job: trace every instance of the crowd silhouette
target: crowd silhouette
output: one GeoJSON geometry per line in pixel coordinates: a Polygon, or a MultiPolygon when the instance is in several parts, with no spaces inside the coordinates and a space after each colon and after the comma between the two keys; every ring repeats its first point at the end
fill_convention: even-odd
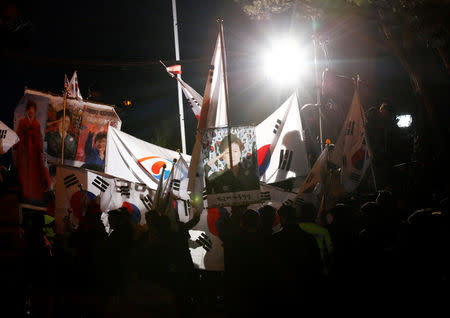
{"type": "MultiPolygon", "coordinates": [[[[145,214],[145,226],[133,224],[130,214],[125,208],[108,211],[108,219],[111,231],[108,235],[101,219],[100,207],[95,200],[91,202],[77,229],[61,235],[51,236],[45,230],[44,218],[37,212],[24,213],[22,244],[18,249],[24,253],[14,258],[2,252],[3,285],[6,317],[232,317],[275,314],[282,315],[309,309],[322,314],[326,311],[346,313],[386,308],[415,308],[422,305],[434,308],[445,303],[448,295],[450,263],[450,225],[448,211],[448,196],[430,196],[430,200],[413,200],[419,193],[398,196],[395,192],[384,190],[362,199],[353,197],[343,200],[320,215],[313,204],[284,205],[277,209],[267,204],[256,211],[245,207],[233,207],[230,213],[221,217],[217,226],[224,250],[225,272],[212,272],[195,269],[189,250],[189,230],[199,221],[198,212],[189,223],[174,222],[169,216],[152,211],[145,214]],[[403,205],[405,198],[421,204],[403,205]],[[280,226],[274,227],[275,220],[279,220],[280,226]]],[[[5,204],[8,191],[3,188],[2,200],[5,204]]]]}

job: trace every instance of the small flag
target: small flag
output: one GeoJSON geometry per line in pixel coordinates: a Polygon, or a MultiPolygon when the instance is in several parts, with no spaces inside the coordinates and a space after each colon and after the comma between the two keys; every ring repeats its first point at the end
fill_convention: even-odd
{"type": "Polygon", "coordinates": [[[19,142],[19,138],[15,131],[11,130],[7,125],[0,121],[0,154],[4,154],[5,153],[12,147],[17,143],[19,142]]]}
{"type": "Polygon", "coordinates": [[[192,111],[193,111],[196,118],[199,119],[201,111],[201,106],[203,102],[203,97],[199,94],[191,87],[180,78],[176,78],[180,84],[183,92],[191,107],[192,111]]]}
{"type": "Polygon", "coordinates": [[[173,74],[182,74],[181,65],[171,65],[173,66],[169,66],[166,68],[167,72],[169,72],[173,74]]]}
{"type": "Polygon", "coordinates": [[[68,91],[69,87],[69,81],[66,73],[64,76],[64,90],[67,91],[68,91]]]}
{"type": "Polygon", "coordinates": [[[75,98],[82,100],[83,100],[81,93],[79,88],[77,75],[77,71],[75,71],[69,83],[67,91],[68,97],[75,98]]]}

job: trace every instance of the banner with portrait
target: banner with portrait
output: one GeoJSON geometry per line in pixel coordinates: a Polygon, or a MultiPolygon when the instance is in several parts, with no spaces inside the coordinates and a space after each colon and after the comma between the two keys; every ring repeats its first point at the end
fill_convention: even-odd
{"type": "Polygon", "coordinates": [[[22,194],[24,198],[35,203],[45,201],[45,193],[53,188],[56,170],[54,165],[62,163],[62,150],[64,146],[64,165],[88,168],[99,171],[104,171],[107,131],[110,126],[120,129],[121,122],[113,106],[106,105],[73,99],[66,99],[66,108],[64,112],[64,100],[63,96],[26,89],[14,112],[14,128],[20,139],[18,143],[14,148],[14,159],[18,172],[21,184],[24,189],[22,194]]]}
{"type": "Polygon", "coordinates": [[[255,128],[251,126],[241,126],[241,127],[205,129],[202,134],[202,152],[203,164],[205,171],[205,179],[208,208],[231,206],[248,205],[260,201],[260,187],[258,169],[255,128]]]}
{"type": "Polygon", "coordinates": [[[64,100],[63,96],[26,89],[23,97],[16,108],[14,116],[14,128],[17,132],[20,121],[27,116],[27,105],[34,104],[35,108],[35,118],[38,122],[43,144],[43,150],[46,155],[46,161],[53,164],[61,163],[62,147],[62,135],[65,135],[64,150],[64,164],[77,167],[85,165],[96,165],[95,170],[103,170],[106,145],[107,131],[110,126],[120,129],[121,121],[113,106],[67,98],[66,103],[66,109],[64,113],[64,100]]]}

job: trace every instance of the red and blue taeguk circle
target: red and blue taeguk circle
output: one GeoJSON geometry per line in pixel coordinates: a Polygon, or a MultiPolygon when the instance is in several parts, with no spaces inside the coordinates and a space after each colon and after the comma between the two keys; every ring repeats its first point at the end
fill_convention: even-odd
{"type": "Polygon", "coordinates": [[[172,168],[173,162],[164,158],[157,156],[150,156],[137,160],[141,165],[150,175],[154,180],[154,181],[158,182],[162,175],[164,182],[169,176],[172,168]],[[162,173],[164,164],[166,167],[164,171],[164,174],[162,173]]]}

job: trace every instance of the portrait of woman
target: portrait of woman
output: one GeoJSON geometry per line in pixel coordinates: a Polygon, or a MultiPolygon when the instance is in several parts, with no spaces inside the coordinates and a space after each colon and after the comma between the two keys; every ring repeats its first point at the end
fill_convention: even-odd
{"type": "Polygon", "coordinates": [[[244,146],[241,140],[236,135],[231,134],[229,139],[227,134],[220,143],[219,148],[220,154],[205,164],[206,185],[208,194],[245,191],[259,189],[259,179],[256,172],[256,166],[253,164],[244,164],[244,159],[248,162],[252,162],[251,158],[243,158],[242,154],[244,146]],[[221,171],[210,174],[211,168],[218,160],[223,160],[225,164],[225,168],[221,171]],[[229,142],[231,143],[231,147],[229,147],[229,142]]]}
{"type": "Polygon", "coordinates": [[[36,104],[32,100],[28,100],[25,109],[25,117],[20,120],[18,125],[17,132],[20,140],[15,146],[14,158],[20,183],[22,187],[22,197],[28,201],[35,203],[44,201],[44,192],[48,191],[51,185],[51,181],[49,172],[44,162],[43,147],[43,139],[39,122],[35,119],[36,111],[36,104]]]}

